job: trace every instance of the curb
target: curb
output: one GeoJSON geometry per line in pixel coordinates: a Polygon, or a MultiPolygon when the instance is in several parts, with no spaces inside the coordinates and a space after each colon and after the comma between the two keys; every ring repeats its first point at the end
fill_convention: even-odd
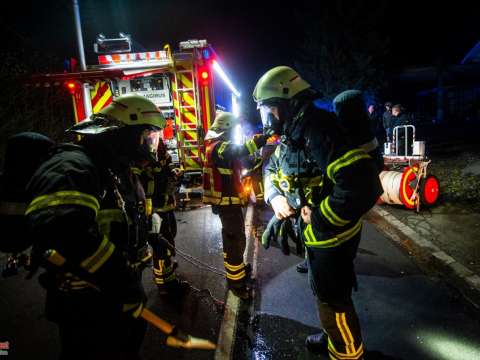
{"type": "Polygon", "coordinates": [[[366,217],[366,219],[373,223],[393,241],[408,251],[410,254],[419,256],[421,260],[429,265],[436,265],[441,267],[441,272],[452,280],[452,285],[458,289],[473,306],[480,310],[480,276],[472,271],[417,232],[412,228],[399,220],[389,212],[376,205],[370,211],[366,217]]]}

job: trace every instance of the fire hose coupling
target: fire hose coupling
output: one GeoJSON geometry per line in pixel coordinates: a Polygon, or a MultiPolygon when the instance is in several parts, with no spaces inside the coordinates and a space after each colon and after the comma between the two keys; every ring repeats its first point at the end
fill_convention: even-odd
{"type": "Polygon", "coordinates": [[[65,265],[66,259],[59,253],[55,250],[53,249],[49,249],[44,252],[44,258],[50,263],[56,266],[61,266],[65,265]]]}

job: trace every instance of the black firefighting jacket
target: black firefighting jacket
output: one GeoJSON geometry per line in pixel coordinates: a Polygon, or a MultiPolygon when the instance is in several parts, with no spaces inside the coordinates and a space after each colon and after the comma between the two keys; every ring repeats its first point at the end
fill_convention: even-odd
{"type": "Polygon", "coordinates": [[[299,209],[306,204],[312,208],[311,224],[305,225],[302,231],[305,244],[311,247],[324,248],[337,246],[351,238],[361,230],[361,218],[375,203],[382,191],[377,169],[371,157],[363,150],[349,145],[349,137],[338,123],[335,114],[316,108],[312,103],[303,105],[291,122],[285,126],[282,142],[278,145],[265,170],[265,198],[268,203],[277,195],[285,195],[293,209],[299,209]]]}
{"type": "Polygon", "coordinates": [[[177,178],[171,166],[171,157],[166,151],[154,165],[147,166],[142,168],[136,167],[132,168],[133,172],[138,175],[145,191],[147,206],[152,206],[152,211],[148,211],[149,213],[154,212],[160,213],[174,210],[176,206],[175,194],[177,178]]]}
{"type": "MultiPolygon", "coordinates": [[[[145,207],[143,189],[127,165],[120,165],[121,160],[114,166],[108,167],[88,148],[71,144],[65,144],[56,148],[52,157],[43,163],[33,176],[27,188],[32,200],[26,211],[30,232],[34,238],[33,252],[34,258],[43,260],[47,257],[53,266],[46,266],[49,273],[54,275],[56,288],[67,292],[87,291],[94,286],[99,288],[104,293],[124,305],[125,312],[143,301],[143,291],[136,266],[146,254],[147,225],[145,219],[145,207]],[[79,276],[78,271],[69,271],[77,268],[89,277],[79,276]]],[[[141,312],[141,306],[136,309],[141,312]]]]}

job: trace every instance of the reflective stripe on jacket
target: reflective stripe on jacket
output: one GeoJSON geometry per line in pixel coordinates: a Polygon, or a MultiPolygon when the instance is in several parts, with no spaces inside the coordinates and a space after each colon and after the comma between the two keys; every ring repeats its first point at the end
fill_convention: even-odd
{"type": "Polygon", "coordinates": [[[241,181],[241,164],[238,158],[231,158],[226,150],[230,143],[218,140],[216,141],[206,141],[206,148],[205,161],[203,171],[203,200],[204,204],[221,205],[242,204],[246,204],[246,197],[243,191],[243,187],[241,181]]]}

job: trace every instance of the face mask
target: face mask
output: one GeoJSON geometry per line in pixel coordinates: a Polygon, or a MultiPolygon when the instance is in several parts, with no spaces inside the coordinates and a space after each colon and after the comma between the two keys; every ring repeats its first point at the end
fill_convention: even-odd
{"type": "Polygon", "coordinates": [[[156,130],[145,129],[141,134],[140,139],[140,144],[139,149],[141,154],[149,159],[145,160],[152,160],[157,161],[158,159],[157,154],[157,150],[159,145],[160,137],[160,132],[156,130]]]}
{"type": "Polygon", "coordinates": [[[272,108],[266,105],[260,105],[259,108],[261,119],[265,134],[274,135],[281,135],[282,131],[282,128],[280,120],[276,118],[272,112],[272,108]]]}

